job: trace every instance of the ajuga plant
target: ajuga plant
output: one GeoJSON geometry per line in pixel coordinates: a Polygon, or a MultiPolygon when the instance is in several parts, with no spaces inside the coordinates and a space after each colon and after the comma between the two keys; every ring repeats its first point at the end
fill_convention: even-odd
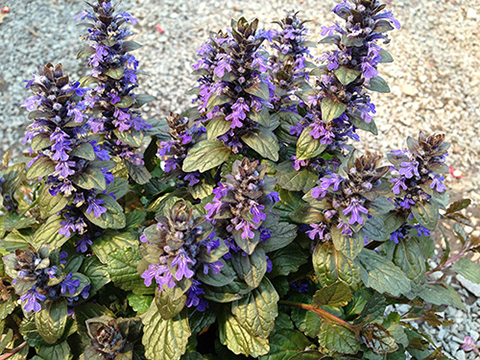
{"type": "Polygon", "coordinates": [[[85,20],[82,24],[86,26],[89,32],[83,38],[91,43],[79,53],[79,58],[88,57],[88,66],[91,70],[88,76],[82,79],[82,83],[87,84],[95,83],[95,86],[85,99],[85,105],[88,109],[88,124],[94,133],[102,135],[103,140],[100,146],[108,151],[109,155],[120,158],[124,163],[130,175],[139,183],[146,183],[149,179],[149,173],[145,171],[143,157],[137,150],[142,144],[144,131],[151,128],[142,118],[137,109],[150,100],[151,96],[133,93],[137,85],[138,62],[130,52],[141,47],[138,43],[124,39],[134,34],[129,29],[122,26],[125,22],[133,24],[137,24],[137,20],[124,11],[115,12],[117,5],[113,5],[110,1],[104,0],[94,4],[89,4],[91,8],[76,16],[76,20],[85,20]]]}
{"type": "Polygon", "coordinates": [[[78,17],[86,21],[88,46],[78,54],[87,59],[90,73],[76,82],[63,73],[62,65],[45,64],[26,85],[33,94],[24,103],[32,122],[26,130],[30,151],[15,161],[7,152],[0,166],[0,303],[1,359],[67,360],[136,359],[162,360],[223,359],[301,360],[306,359],[447,359],[451,358],[415,325],[421,321],[438,328],[451,322],[443,316],[446,306],[465,307],[457,293],[444,279],[453,272],[480,283],[480,267],[465,256],[470,251],[480,251],[480,239],[472,235],[473,226],[463,211],[471,202],[467,199],[450,204],[445,180],[448,145],[444,135],[419,133],[407,138],[405,149],[390,151],[385,158],[371,152],[362,153],[354,147],[365,130],[377,134],[370,91],[389,92],[388,84],[379,76],[380,65],[394,60],[382,46],[390,42],[386,34],[400,25],[378,0],[346,0],[333,8],[340,22],[322,29],[322,39],[308,39],[307,22],[293,10],[266,29],[258,29],[259,20],[235,19],[230,29],[213,34],[198,52],[200,59],[193,67],[198,84],[193,90],[193,107],[160,121],[143,120],[139,106],[154,97],[136,94],[138,62],[129,52],[139,47],[124,23],[136,23],[132,17],[110,1],[98,0],[78,17]],[[451,257],[449,242],[456,236],[464,247],[451,257]],[[443,255],[434,252],[439,229],[443,234],[443,255]],[[324,53],[316,60],[309,51],[314,44],[324,53]]]}

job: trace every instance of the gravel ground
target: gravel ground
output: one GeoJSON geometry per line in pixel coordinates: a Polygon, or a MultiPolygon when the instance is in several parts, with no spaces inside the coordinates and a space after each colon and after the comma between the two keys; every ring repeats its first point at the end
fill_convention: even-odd
{"type": "MultiPolygon", "coordinates": [[[[393,64],[386,64],[380,69],[393,91],[389,94],[374,95],[377,111],[378,136],[362,134],[363,144],[367,144],[371,150],[383,152],[404,147],[406,135],[416,136],[419,130],[429,132],[444,132],[453,145],[450,152],[450,164],[463,172],[463,179],[446,178],[453,198],[470,197],[475,201],[468,213],[476,226],[480,217],[480,59],[480,4],[478,0],[389,0],[390,7],[402,25],[402,30],[392,33],[393,41],[386,47],[396,60],[393,64]]],[[[223,1],[205,0],[123,0],[121,7],[127,10],[140,21],[133,29],[136,33],[135,40],[145,45],[135,53],[143,69],[152,75],[140,77],[140,91],[156,96],[157,100],[145,107],[146,117],[163,118],[171,111],[180,111],[189,106],[190,98],[184,92],[196,83],[189,74],[196,57],[195,51],[207,37],[209,32],[229,27],[230,19],[244,16],[248,19],[259,18],[265,27],[284,14],[283,10],[298,9],[304,18],[312,20],[309,24],[313,40],[319,39],[320,26],[331,24],[336,18],[330,11],[336,1],[238,0],[223,1]],[[157,30],[156,24],[163,28],[163,33],[157,30]]],[[[84,4],[79,0],[0,0],[0,6],[9,6],[11,11],[3,20],[0,14],[0,42],[2,46],[0,54],[0,154],[11,148],[17,153],[25,149],[21,142],[27,121],[25,111],[19,107],[27,95],[22,80],[29,79],[39,64],[62,62],[72,79],[85,75],[84,64],[76,60],[76,53],[83,47],[78,35],[85,29],[76,27],[73,16],[83,10],[84,4]]],[[[430,329],[439,344],[446,340],[448,352],[456,359],[475,359],[474,354],[459,351],[458,341],[468,334],[478,340],[480,321],[478,314],[480,302],[463,288],[464,295],[470,294],[468,313],[452,309],[448,315],[457,321],[453,326],[440,331],[430,329]]],[[[325,48],[316,49],[320,54],[325,48]]]]}

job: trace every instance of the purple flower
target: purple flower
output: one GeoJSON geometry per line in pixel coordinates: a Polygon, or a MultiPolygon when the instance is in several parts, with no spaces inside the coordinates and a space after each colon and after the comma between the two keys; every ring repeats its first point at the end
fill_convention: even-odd
{"type": "Polygon", "coordinates": [[[404,236],[401,230],[402,229],[400,229],[393,232],[390,237],[390,240],[395,242],[397,244],[399,243],[399,239],[402,238],[404,238],[404,236]]]}
{"type": "Polygon", "coordinates": [[[266,219],[266,214],[262,213],[261,210],[264,210],[264,206],[256,203],[253,203],[250,209],[250,212],[253,216],[253,222],[258,223],[266,219]]]}
{"type": "Polygon", "coordinates": [[[90,237],[91,236],[86,235],[75,242],[77,243],[75,243],[77,247],[76,251],[84,253],[87,252],[88,248],[89,245],[90,247],[93,243],[90,237]]]}
{"type": "Polygon", "coordinates": [[[394,194],[398,195],[400,192],[400,186],[403,190],[407,190],[407,187],[404,181],[400,178],[395,178],[390,180],[394,185],[392,190],[394,194]]]}
{"type": "Polygon", "coordinates": [[[196,306],[198,311],[203,312],[207,307],[208,309],[208,302],[204,299],[202,295],[206,292],[200,287],[201,283],[196,280],[194,278],[191,286],[187,291],[187,297],[186,306],[189,307],[196,306]]]}
{"type": "Polygon", "coordinates": [[[75,161],[59,161],[57,165],[55,167],[56,175],[58,175],[60,179],[61,178],[66,178],[70,175],[74,175],[75,173],[76,172],[72,169],[75,165],[75,161]]]}
{"type": "Polygon", "coordinates": [[[198,183],[199,183],[200,180],[196,177],[199,176],[198,172],[191,172],[193,173],[188,173],[184,176],[184,180],[187,181],[189,181],[188,186],[192,186],[198,183]]]}
{"type": "Polygon", "coordinates": [[[246,220],[242,219],[239,224],[238,223],[235,227],[235,230],[239,231],[239,230],[243,229],[241,236],[242,239],[247,239],[245,238],[253,239],[255,235],[252,229],[253,226],[248,222],[246,220]]]}
{"type": "Polygon", "coordinates": [[[151,285],[153,279],[155,278],[157,283],[160,283],[159,279],[160,279],[163,274],[167,272],[169,273],[168,268],[166,265],[156,264],[151,264],[144,272],[141,276],[144,280],[145,285],[148,287],[151,285]]]}
{"type": "Polygon", "coordinates": [[[102,199],[98,199],[94,197],[89,199],[88,200],[88,207],[86,211],[89,215],[93,211],[94,216],[98,218],[104,213],[107,212],[107,208],[103,206],[100,205],[106,201],[102,199]]]}
{"type": "Polygon", "coordinates": [[[435,176],[432,181],[430,185],[431,190],[432,189],[437,188],[435,189],[439,192],[442,192],[446,190],[446,186],[441,182],[444,181],[444,177],[440,176],[435,176]]]}
{"type": "Polygon", "coordinates": [[[415,176],[420,178],[420,173],[419,175],[418,167],[419,163],[415,160],[414,160],[410,162],[402,162],[401,165],[403,167],[398,170],[400,174],[405,176],[407,178],[412,178],[415,174],[415,176]]]}
{"type": "Polygon", "coordinates": [[[409,205],[415,205],[415,201],[408,195],[403,198],[405,199],[400,202],[400,206],[404,207],[406,209],[410,209],[411,206],[409,205]]]}
{"type": "Polygon", "coordinates": [[[280,200],[279,193],[275,191],[274,191],[272,192],[271,192],[267,195],[271,202],[276,203],[278,203],[280,200]]]}
{"type": "Polygon", "coordinates": [[[216,58],[221,60],[217,63],[217,64],[214,70],[214,74],[219,77],[221,78],[224,76],[225,72],[230,72],[232,69],[230,61],[231,62],[232,61],[230,56],[227,54],[218,54],[216,58]]]}
{"type": "Polygon", "coordinates": [[[378,70],[368,61],[364,61],[361,66],[363,75],[364,76],[366,80],[368,80],[378,75],[378,70]]]}
{"type": "Polygon", "coordinates": [[[220,261],[215,261],[217,262],[209,263],[203,263],[204,267],[204,271],[203,269],[204,274],[208,274],[209,270],[210,270],[215,274],[219,274],[221,271],[222,266],[223,268],[223,263],[220,261]]]}
{"type": "Polygon", "coordinates": [[[137,24],[137,19],[133,17],[129,14],[126,12],[122,12],[117,15],[124,19],[127,23],[136,24],[137,24]]]}
{"type": "Polygon", "coordinates": [[[175,277],[179,282],[183,277],[188,278],[189,278],[193,277],[194,273],[188,266],[188,264],[195,264],[194,260],[190,259],[183,249],[181,249],[177,256],[174,259],[171,264],[172,268],[176,265],[178,265],[177,271],[175,275],[175,277]]]}
{"type": "Polygon", "coordinates": [[[462,345],[461,344],[461,349],[468,352],[469,351],[473,351],[477,354],[480,354],[479,348],[478,347],[475,341],[472,337],[468,336],[466,336],[462,345]]]}
{"type": "Polygon", "coordinates": [[[20,300],[27,303],[24,305],[24,309],[27,313],[28,312],[32,311],[37,312],[41,310],[41,305],[38,301],[42,302],[46,300],[46,296],[41,294],[36,290],[36,286],[34,286],[24,294],[20,297],[20,300]]]}
{"type": "Polygon", "coordinates": [[[364,220],[363,219],[360,215],[360,213],[368,214],[368,210],[366,208],[362,206],[358,199],[354,198],[351,201],[349,206],[343,210],[343,214],[346,215],[351,214],[351,219],[347,222],[351,225],[355,224],[357,222],[358,224],[362,224],[364,220]]]}
{"type": "Polygon", "coordinates": [[[340,220],[339,224],[337,225],[337,229],[342,229],[342,235],[349,236],[350,236],[353,234],[353,230],[351,229],[349,225],[344,222],[342,221],[344,220],[340,220]]]}
{"type": "Polygon", "coordinates": [[[81,286],[80,285],[80,280],[78,279],[72,280],[72,273],[69,273],[60,284],[62,294],[65,294],[67,291],[67,289],[71,296],[72,295],[76,292],[77,287],[81,286]]]}
{"type": "Polygon", "coordinates": [[[213,201],[213,203],[210,203],[205,206],[205,208],[208,212],[209,213],[205,216],[211,220],[213,216],[219,212],[223,204],[223,203],[216,198],[214,198],[213,201]]]}
{"type": "Polygon", "coordinates": [[[431,232],[430,230],[424,227],[419,224],[418,224],[414,226],[417,230],[417,235],[419,236],[423,236],[427,237],[430,236],[431,232]]]}
{"type": "Polygon", "coordinates": [[[310,226],[312,229],[308,231],[306,231],[306,233],[312,241],[313,241],[318,234],[319,239],[323,240],[324,238],[324,233],[326,229],[327,231],[327,227],[324,223],[321,223],[317,224],[310,224],[310,226]]]}

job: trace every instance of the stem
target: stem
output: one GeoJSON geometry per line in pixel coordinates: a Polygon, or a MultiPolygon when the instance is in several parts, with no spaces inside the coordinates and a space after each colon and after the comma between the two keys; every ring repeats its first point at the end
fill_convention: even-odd
{"type": "Polygon", "coordinates": [[[294,302],[290,301],[281,300],[278,304],[295,307],[303,309],[314,312],[316,314],[320,317],[328,322],[332,321],[337,323],[343,326],[358,335],[359,331],[358,326],[347,322],[345,320],[341,319],[334,315],[320,308],[316,305],[307,304],[294,302]]]}
{"type": "Polygon", "coordinates": [[[5,360],[9,358],[22,350],[28,344],[25,340],[24,342],[20,344],[20,345],[15,348],[10,351],[12,352],[6,353],[0,356],[0,360],[5,360]]]}
{"type": "Polygon", "coordinates": [[[461,251],[456,255],[451,258],[442,265],[436,267],[436,268],[429,271],[425,273],[425,277],[426,276],[433,274],[435,272],[439,271],[443,271],[451,265],[451,264],[459,259],[464,256],[466,251],[468,251],[469,248],[467,247],[461,251]]]}

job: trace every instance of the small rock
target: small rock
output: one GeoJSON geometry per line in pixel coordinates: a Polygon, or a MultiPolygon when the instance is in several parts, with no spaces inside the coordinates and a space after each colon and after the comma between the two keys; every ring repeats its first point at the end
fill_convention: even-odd
{"type": "Polygon", "coordinates": [[[400,90],[406,95],[411,96],[415,96],[417,93],[417,89],[415,86],[408,84],[403,84],[402,86],[401,84],[400,90]]]}
{"type": "Polygon", "coordinates": [[[476,284],[465,278],[461,275],[457,275],[457,278],[461,285],[477,297],[480,297],[480,284],[476,284]]]}
{"type": "Polygon", "coordinates": [[[458,360],[466,360],[466,355],[464,351],[462,350],[460,350],[456,352],[456,354],[455,358],[458,360]]]}
{"type": "Polygon", "coordinates": [[[474,20],[478,19],[478,15],[477,11],[473,8],[469,8],[467,12],[467,16],[466,14],[467,19],[474,20]]]}

